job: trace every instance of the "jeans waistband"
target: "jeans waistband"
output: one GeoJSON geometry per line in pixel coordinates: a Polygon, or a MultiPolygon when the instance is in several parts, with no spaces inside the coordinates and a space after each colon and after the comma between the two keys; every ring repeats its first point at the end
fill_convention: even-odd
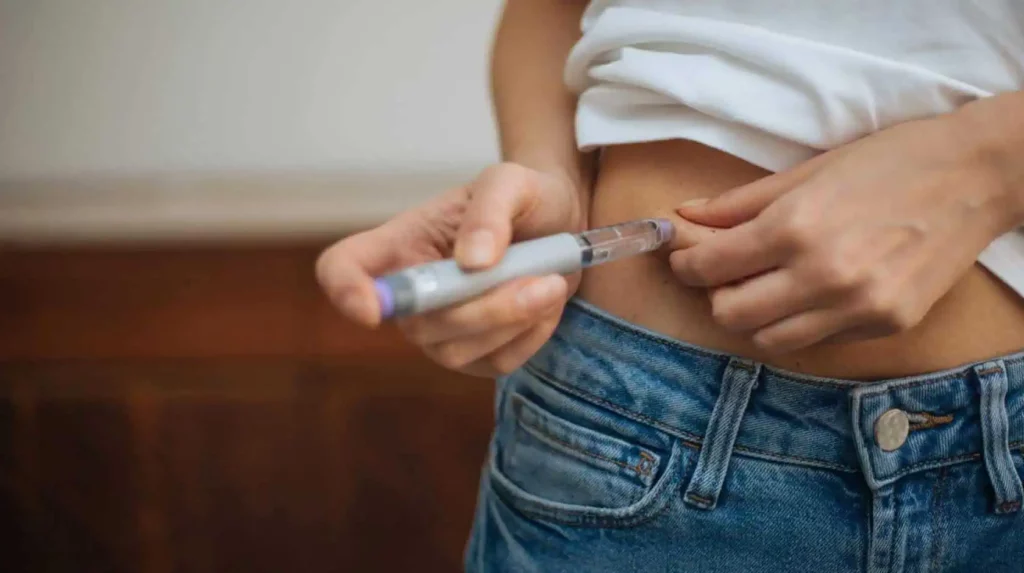
{"type": "MultiPolygon", "coordinates": [[[[845,472],[863,472],[872,488],[883,487],[910,473],[980,459],[992,448],[1001,453],[1024,447],[1024,352],[949,370],[877,382],[862,382],[802,375],[750,362],[756,381],[743,412],[733,448],[737,454],[845,472]],[[879,428],[897,419],[895,433],[898,447],[879,438],[879,428]]],[[[638,327],[577,299],[571,300],[553,337],[525,366],[534,374],[568,392],[692,442],[702,445],[726,372],[736,368],[737,357],[697,347],[638,327]]]]}

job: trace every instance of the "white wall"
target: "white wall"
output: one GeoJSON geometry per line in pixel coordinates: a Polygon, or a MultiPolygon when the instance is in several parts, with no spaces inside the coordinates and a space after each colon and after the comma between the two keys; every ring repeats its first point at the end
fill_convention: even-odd
{"type": "Polygon", "coordinates": [[[497,153],[487,93],[486,68],[489,43],[500,1],[489,0],[0,0],[0,178],[48,177],[100,172],[110,174],[203,170],[350,169],[465,169],[493,160],[497,153]]]}

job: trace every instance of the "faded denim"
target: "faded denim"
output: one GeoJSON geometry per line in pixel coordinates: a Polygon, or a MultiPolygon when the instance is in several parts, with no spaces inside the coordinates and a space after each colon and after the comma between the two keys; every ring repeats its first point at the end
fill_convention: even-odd
{"type": "Polygon", "coordinates": [[[644,330],[574,299],[552,339],[522,369],[499,381],[496,402],[497,423],[481,484],[476,518],[466,553],[466,572],[564,573],[691,572],[1024,572],[1024,525],[1021,476],[1024,470],[1024,354],[947,371],[868,384],[798,375],[682,343],[644,330]],[[877,444],[876,421],[891,409],[909,421],[909,434],[901,447],[887,452],[877,444]]]}

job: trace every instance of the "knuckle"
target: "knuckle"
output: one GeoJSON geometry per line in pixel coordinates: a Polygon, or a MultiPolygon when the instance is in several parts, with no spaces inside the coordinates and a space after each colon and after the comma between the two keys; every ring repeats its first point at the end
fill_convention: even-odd
{"type": "Polygon", "coordinates": [[[912,307],[902,305],[897,307],[890,317],[888,324],[895,332],[904,332],[909,330],[915,326],[920,322],[921,317],[919,313],[915,311],[912,307]]]}
{"type": "Polygon", "coordinates": [[[518,369],[525,361],[519,355],[508,352],[497,352],[488,359],[489,364],[492,370],[496,372],[500,375],[506,375],[511,373],[518,369]]]}
{"type": "Polygon", "coordinates": [[[782,222],[778,230],[779,237],[784,244],[794,250],[802,251],[811,247],[815,244],[816,236],[816,218],[812,216],[805,211],[798,210],[789,214],[782,222]]]}
{"type": "Polygon", "coordinates": [[[703,283],[709,282],[710,278],[710,270],[707,264],[703,263],[700,258],[694,258],[689,264],[685,272],[689,276],[690,276],[698,282],[703,283]]]}
{"type": "Polygon", "coordinates": [[[918,312],[909,305],[901,303],[896,289],[882,285],[876,283],[862,292],[862,307],[865,313],[872,321],[877,323],[887,330],[893,332],[900,332],[908,330],[917,324],[921,318],[918,312]]]}
{"type": "Polygon", "coordinates": [[[895,308],[895,302],[890,290],[876,283],[868,286],[863,289],[861,294],[862,302],[862,307],[865,313],[872,317],[879,319],[885,319],[892,314],[895,308]]]}
{"type": "Polygon", "coordinates": [[[516,302],[516,293],[508,293],[507,297],[495,297],[476,320],[483,325],[492,326],[501,326],[522,321],[529,317],[529,312],[516,302]]]}
{"type": "Polygon", "coordinates": [[[846,264],[843,260],[832,259],[827,262],[820,265],[819,272],[821,283],[828,289],[834,291],[844,291],[853,289],[863,284],[865,277],[861,268],[852,264],[846,264]]]}
{"type": "Polygon", "coordinates": [[[743,322],[743,318],[736,306],[727,301],[723,301],[721,295],[712,295],[712,312],[713,320],[727,329],[734,330],[741,329],[743,322]]]}
{"type": "Polygon", "coordinates": [[[692,252],[679,251],[670,257],[670,265],[676,275],[687,282],[706,283],[709,278],[709,273],[707,267],[700,257],[692,252]]]}
{"type": "Polygon", "coordinates": [[[433,360],[443,367],[452,370],[460,370],[468,365],[470,361],[465,352],[456,344],[443,344],[433,350],[432,355],[433,360]]]}
{"type": "Polygon", "coordinates": [[[759,348],[767,352],[772,353],[782,351],[786,349],[786,341],[779,335],[769,332],[765,332],[756,334],[753,339],[754,344],[759,348]]]}

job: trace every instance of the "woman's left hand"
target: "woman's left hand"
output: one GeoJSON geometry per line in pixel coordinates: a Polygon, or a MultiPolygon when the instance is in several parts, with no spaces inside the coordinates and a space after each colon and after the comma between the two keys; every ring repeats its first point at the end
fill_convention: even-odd
{"type": "Polygon", "coordinates": [[[728,329],[751,333],[756,344],[772,352],[791,351],[823,341],[851,340],[884,336],[912,328],[975,262],[977,256],[994,238],[1020,224],[1022,217],[1004,181],[962,127],[948,116],[898,125],[817,157],[789,171],[778,173],[705,202],[688,202],[677,211],[688,222],[720,229],[712,234],[702,232],[696,244],[674,252],[670,258],[673,270],[685,284],[710,288],[714,318],[728,329]]]}

